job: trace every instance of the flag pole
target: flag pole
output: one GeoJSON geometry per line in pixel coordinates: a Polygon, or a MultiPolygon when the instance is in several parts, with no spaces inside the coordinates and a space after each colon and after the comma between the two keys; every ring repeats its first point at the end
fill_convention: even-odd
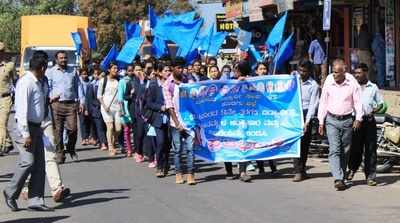
{"type": "MultiPolygon", "coordinates": [[[[281,47],[282,39],[279,43],[278,49],[276,50],[273,61],[274,61],[276,56],[277,56],[277,54],[279,51],[281,47]]],[[[273,75],[277,74],[276,73],[277,63],[275,63],[274,66],[273,75]]]]}

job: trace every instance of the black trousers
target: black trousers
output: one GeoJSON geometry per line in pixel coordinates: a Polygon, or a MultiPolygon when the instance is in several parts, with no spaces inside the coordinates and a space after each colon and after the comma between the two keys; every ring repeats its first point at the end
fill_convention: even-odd
{"type": "Polygon", "coordinates": [[[145,127],[145,123],[143,119],[141,118],[135,118],[136,122],[133,124],[135,129],[134,135],[135,139],[135,143],[134,152],[140,155],[143,155],[144,140],[146,135],[145,127]]]}
{"type": "Polygon", "coordinates": [[[161,128],[155,128],[156,133],[156,137],[153,137],[155,140],[154,146],[156,155],[157,167],[158,170],[161,170],[165,172],[168,171],[169,167],[169,155],[171,146],[171,142],[168,136],[168,125],[164,124],[161,128]]]}
{"type": "Polygon", "coordinates": [[[96,134],[98,141],[99,139],[100,144],[103,144],[108,145],[105,133],[106,129],[103,119],[101,117],[97,118],[92,117],[92,123],[94,127],[96,134]]]}
{"type": "Polygon", "coordinates": [[[85,116],[84,114],[80,113],[79,115],[79,119],[81,134],[81,138],[82,140],[89,139],[91,130],[92,123],[91,121],[91,117],[89,116],[85,116]]]}
{"type": "MultiPolygon", "coordinates": [[[[233,167],[232,162],[224,162],[225,168],[228,175],[232,175],[233,173],[233,167]]],[[[247,169],[248,162],[240,162],[239,165],[239,173],[247,172],[246,171],[246,167],[247,169]]],[[[277,169],[276,164],[271,160],[268,161],[272,172],[275,172],[277,169]]],[[[257,165],[261,172],[264,172],[264,161],[256,161],[257,165]]]]}
{"type": "MultiPolygon", "coordinates": [[[[233,167],[232,162],[224,162],[225,168],[228,175],[232,175],[233,173],[233,167]]],[[[239,173],[246,172],[246,168],[248,164],[248,162],[240,162],[239,165],[239,173]]]]}
{"type": "Polygon", "coordinates": [[[361,164],[362,160],[362,156],[364,153],[364,172],[367,179],[375,179],[376,175],[377,155],[377,131],[375,118],[372,116],[367,116],[369,117],[364,117],[361,123],[361,128],[357,131],[353,132],[352,143],[350,153],[349,163],[348,165],[349,169],[353,171],[357,171],[361,164]]]}
{"type": "Polygon", "coordinates": [[[301,141],[300,158],[297,158],[293,160],[294,168],[294,173],[296,174],[301,173],[305,174],[306,172],[306,164],[308,156],[310,143],[311,143],[311,125],[309,124],[307,129],[307,133],[306,131],[301,139],[301,141]]]}

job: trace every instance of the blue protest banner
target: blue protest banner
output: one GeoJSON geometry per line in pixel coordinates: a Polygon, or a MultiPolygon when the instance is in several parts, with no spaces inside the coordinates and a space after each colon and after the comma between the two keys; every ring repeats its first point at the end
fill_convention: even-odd
{"type": "Polygon", "coordinates": [[[197,139],[195,154],[200,157],[210,161],[221,162],[230,161],[234,162],[254,160],[265,160],[281,158],[295,158],[300,156],[300,141],[303,131],[303,119],[301,107],[300,82],[298,76],[292,75],[272,75],[268,76],[249,78],[245,81],[232,80],[216,81],[208,81],[179,85],[179,107],[180,117],[190,134],[196,133],[197,139]]]}
{"type": "Polygon", "coordinates": [[[331,0],[324,0],[323,18],[323,29],[324,31],[328,31],[330,30],[331,22],[331,0]]]}
{"type": "Polygon", "coordinates": [[[132,62],[136,56],[144,40],[144,38],[142,37],[133,37],[126,42],[118,55],[116,59],[117,61],[122,62],[128,64],[132,63],[132,62]]]}

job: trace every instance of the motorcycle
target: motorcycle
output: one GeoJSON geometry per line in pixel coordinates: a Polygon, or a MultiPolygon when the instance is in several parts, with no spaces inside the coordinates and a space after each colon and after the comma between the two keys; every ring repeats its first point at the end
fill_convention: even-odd
{"type": "Polygon", "coordinates": [[[377,146],[378,160],[383,160],[382,163],[377,166],[377,173],[387,173],[392,170],[393,166],[400,163],[400,118],[389,115],[374,115],[377,123],[377,146]]]}

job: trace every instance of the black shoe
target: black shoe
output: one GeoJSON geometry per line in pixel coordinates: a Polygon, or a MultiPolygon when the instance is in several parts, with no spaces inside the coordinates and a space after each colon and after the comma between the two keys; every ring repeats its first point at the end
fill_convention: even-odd
{"type": "Polygon", "coordinates": [[[342,191],[346,189],[346,185],[344,184],[343,180],[335,180],[334,187],[335,187],[337,191],[342,191]]]}
{"type": "Polygon", "coordinates": [[[250,182],[251,182],[252,178],[251,176],[245,173],[240,175],[240,180],[243,182],[247,182],[245,183],[250,182]]]}
{"type": "Polygon", "coordinates": [[[47,206],[43,204],[44,205],[38,205],[30,206],[26,209],[29,211],[33,211],[46,212],[50,212],[54,211],[54,209],[47,206]]]}
{"type": "Polygon", "coordinates": [[[11,210],[12,211],[14,212],[19,210],[18,206],[15,199],[10,198],[3,189],[3,193],[5,200],[6,204],[11,210]]]}
{"type": "Polygon", "coordinates": [[[77,161],[75,162],[79,161],[79,158],[76,152],[70,152],[70,156],[72,160],[77,161]]]}
{"type": "Polygon", "coordinates": [[[352,170],[348,172],[347,177],[346,179],[350,181],[353,179],[356,173],[356,171],[352,171],[352,170]]]}
{"type": "Polygon", "coordinates": [[[225,178],[228,180],[234,180],[236,178],[234,174],[232,173],[227,173],[225,178]]]}
{"type": "Polygon", "coordinates": [[[64,188],[62,194],[63,198],[65,198],[71,195],[71,190],[69,188],[65,188],[65,190],[64,188]]]}

